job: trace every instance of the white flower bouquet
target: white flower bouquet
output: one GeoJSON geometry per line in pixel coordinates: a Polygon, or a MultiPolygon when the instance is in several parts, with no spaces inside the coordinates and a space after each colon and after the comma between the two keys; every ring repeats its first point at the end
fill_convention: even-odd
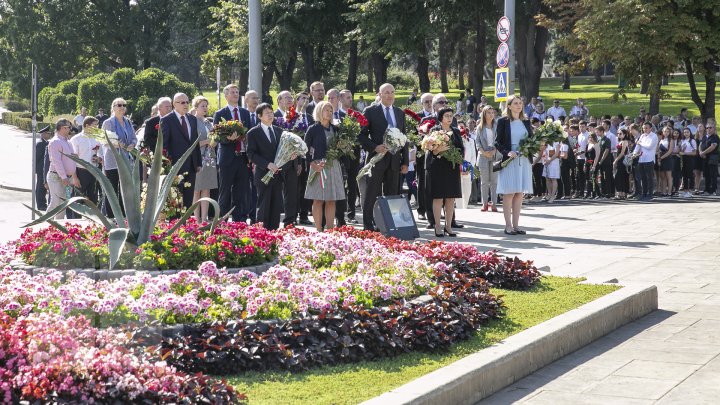
{"type": "MultiPolygon", "coordinates": [[[[388,128],[384,135],[384,140],[383,144],[388,148],[388,152],[395,154],[407,144],[408,140],[407,136],[396,128],[388,128]]],[[[366,175],[371,178],[372,174],[372,170],[377,163],[384,157],[387,152],[382,152],[375,155],[370,160],[360,171],[357,178],[359,180],[366,175]]]]}
{"type": "MultiPolygon", "coordinates": [[[[280,167],[292,160],[298,156],[307,154],[308,150],[307,146],[301,137],[289,131],[283,131],[279,142],[279,146],[273,163],[278,167],[280,167]]],[[[273,178],[275,173],[269,170],[268,173],[261,179],[263,183],[268,184],[273,178]]]]}

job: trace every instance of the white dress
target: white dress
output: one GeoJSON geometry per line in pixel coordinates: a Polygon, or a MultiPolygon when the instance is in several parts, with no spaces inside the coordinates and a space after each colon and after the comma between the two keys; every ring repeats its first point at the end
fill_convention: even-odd
{"type": "MultiPolygon", "coordinates": [[[[558,156],[548,164],[545,164],[543,170],[543,177],[554,179],[560,179],[560,166],[559,151],[558,156]]],[[[544,160],[550,158],[549,153],[552,150],[557,152],[560,147],[558,142],[556,142],[550,147],[546,148],[543,154],[544,160]]]]}

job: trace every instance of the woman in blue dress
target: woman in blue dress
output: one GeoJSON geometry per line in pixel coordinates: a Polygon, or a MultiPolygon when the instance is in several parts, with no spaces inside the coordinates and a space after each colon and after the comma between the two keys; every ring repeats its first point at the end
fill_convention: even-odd
{"type": "Polygon", "coordinates": [[[499,172],[498,179],[497,193],[503,195],[503,211],[505,222],[505,234],[512,235],[525,235],[526,231],[519,229],[519,220],[524,194],[533,192],[532,179],[532,156],[523,156],[519,154],[520,142],[532,136],[532,129],[530,123],[526,118],[523,111],[523,101],[515,95],[508,97],[503,117],[498,120],[497,126],[496,145],[497,151],[501,153],[504,161],[512,158],[511,162],[499,172]]]}

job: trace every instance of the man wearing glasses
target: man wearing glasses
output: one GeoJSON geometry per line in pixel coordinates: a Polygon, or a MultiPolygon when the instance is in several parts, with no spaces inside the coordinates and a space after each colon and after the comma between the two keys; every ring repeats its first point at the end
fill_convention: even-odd
{"type": "MultiPolygon", "coordinates": [[[[163,147],[168,153],[170,159],[173,163],[178,161],[187,150],[191,148],[198,137],[196,117],[188,113],[189,109],[189,99],[187,95],[183,93],[177,93],[173,98],[173,105],[174,111],[161,119],[160,123],[163,134],[163,147]]],[[[199,147],[196,144],[194,149],[190,156],[182,164],[180,171],[184,178],[180,185],[180,190],[183,197],[183,204],[185,208],[189,208],[192,204],[196,173],[201,169],[201,156],[199,147]]]]}
{"type": "MultiPolygon", "coordinates": [[[[80,188],[80,183],[76,171],[76,163],[68,157],[74,153],[73,148],[69,141],[72,125],[70,121],[65,119],[59,119],[56,124],[54,137],[50,141],[48,146],[49,164],[49,171],[47,175],[47,181],[50,194],[50,203],[48,207],[48,212],[59,206],[63,201],[70,197],[71,193],[70,186],[80,188]]],[[[62,209],[55,215],[55,219],[65,219],[65,210],[62,209]]]]}
{"type": "Polygon", "coordinates": [[[325,96],[324,82],[315,81],[310,86],[310,93],[312,97],[312,101],[308,104],[305,111],[307,117],[311,122],[311,124],[314,123],[313,115],[314,109],[317,103],[324,100],[325,96]]]}

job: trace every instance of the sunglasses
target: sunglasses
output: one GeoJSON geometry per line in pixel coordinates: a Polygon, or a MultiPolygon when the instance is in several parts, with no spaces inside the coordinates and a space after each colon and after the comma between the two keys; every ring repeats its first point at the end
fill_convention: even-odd
{"type": "Polygon", "coordinates": [[[189,104],[189,101],[180,101],[176,102],[176,103],[184,105],[189,104]]]}
{"type": "Polygon", "coordinates": [[[115,107],[127,107],[127,104],[116,104],[115,107]]]}
{"type": "Polygon", "coordinates": [[[446,101],[441,100],[437,102],[437,104],[446,105],[449,103],[446,101]]]}

